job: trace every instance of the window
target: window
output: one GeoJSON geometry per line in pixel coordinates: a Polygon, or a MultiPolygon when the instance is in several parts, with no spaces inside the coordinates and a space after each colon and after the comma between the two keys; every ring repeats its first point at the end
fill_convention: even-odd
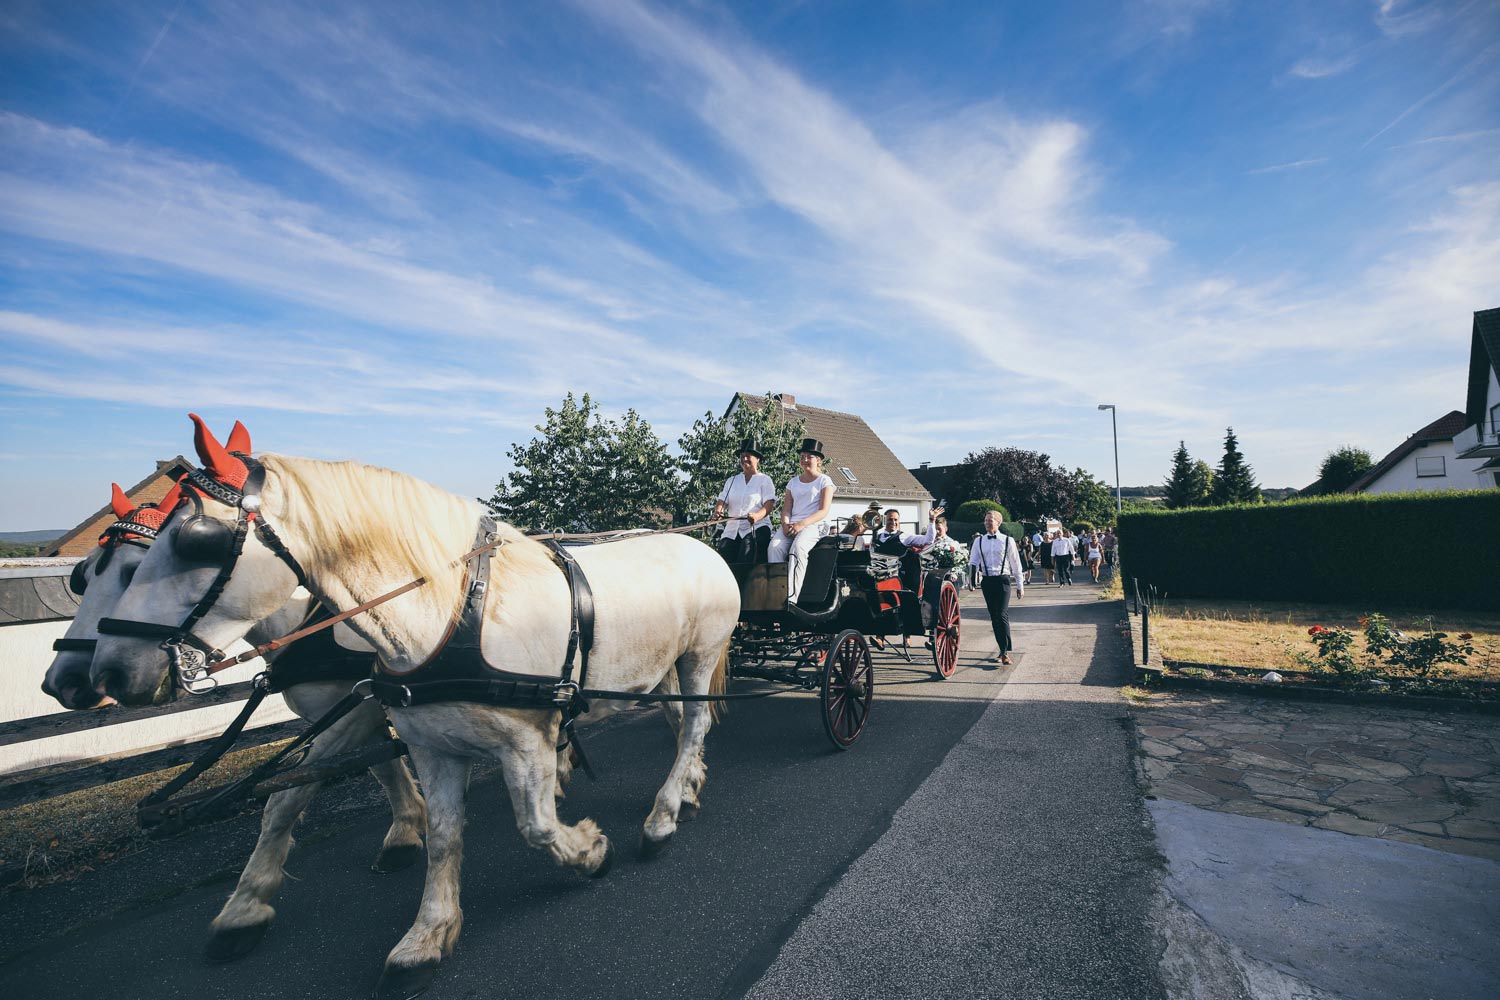
{"type": "Polygon", "coordinates": [[[838,468],[841,473],[850,483],[856,484],[860,481],[858,479],[849,467],[839,466],[838,468]]]}
{"type": "Polygon", "coordinates": [[[1417,457],[1416,462],[1417,478],[1446,477],[1445,456],[1431,456],[1429,457],[1417,457]]]}

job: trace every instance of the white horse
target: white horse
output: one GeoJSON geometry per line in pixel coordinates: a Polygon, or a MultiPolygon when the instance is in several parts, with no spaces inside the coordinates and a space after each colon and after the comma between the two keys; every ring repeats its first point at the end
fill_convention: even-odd
{"type": "MultiPolygon", "coordinates": [[[[464,597],[462,555],[473,546],[482,508],[403,474],[370,466],[264,455],[264,487],[253,505],[300,565],[311,589],[337,608],[352,608],[420,576],[426,585],[348,620],[396,678],[418,676],[417,668],[441,647],[464,597]]],[[[426,988],[460,931],[459,882],[465,792],[473,759],[494,759],[500,763],[520,832],[530,846],[546,849],[559,864],[591,876],[602,875],[612,859],[611,843],[590,819],[568,826],[556,814],[558,710],[441,703],[389,708],[392,721],[409,746],[428,806],[428,875],[417,920],[387,957],[378,995],[408,997],[426,988]]],[[[677,690],[699,696],[723,692],[729,639],[739,613],[739,590],[726,564],[709,547],[678,535],[651,535],[576,550],[595,597],[595,639],[586,680],[590,688],[636,693],[677,690]]],[[[566,577],[546,546],[501,523],[484,610],[483,654],[489,663],[516,673],[561,677],[571,625],[571,597],[566,577]]],[[[253,532],[224,590],[194,631],[221,649],[285,602],[298,584],[295,572],[253,532]]],[[[188,563],[174,550],[173,537],[187,519],[170,518],[119,603],[117,616],[156,622],[179,622],[207,591],[219,568],[188,563]]],[[[670,717],[678,730],[678,754],[644,824],[642,846],[650,854],[673,836],[683,808],[695,809],[706,777],[701,748],[712,719],[708,703],[690,702],[670,717]]],[[[93,659],[93,684],[125,703],[150,702],[162,687],[168,660],[156,643],[128,636],[104,636],[93,659]]],[[[212,447],[204,468],[221,483],[244,484],[245,464],[212,447]]],[[[626,702],[594,700],[583,721],[597,720],[626,706],[626,702]]],[[[243,513],[206,497],[204,508],[234,519],[243,513]]]]}
{"type": "MultiPolygon", "coordinates": [[[[100,619],[114,616],[122,594],[148,551],[150,536],[122,530],[108,532],[94,551],[74,569],[73,587],[82,591],[81,602],[42,684],[43,690],[71,710],[113,705],[115,700],[95,691],[89,678],[100,619]]],[[[270,903],[282,884],[284,864],[293,845],[292,830],[320,786],[311,783],[271,795],[263,810],[260,836],[235,889],[217,917],[204,953],[214,962],[242,957],[259,942],[276,914],[270,903]]],[[[369,768],[386,792],[392,808],[392,822],[372,869],[381,873],[397,872],[417,862],[426,825],[426,807],[407,768],[400,760],[390,760],[369,768]]],[[[316,740],[306,759],[311,763],[385,738],[386,719],[378,704],[367,701],[316,740]]],[[[316,720],[347,693],[354,680],[311,681],[292,685],[283,692],[284,703],[303,720],[316,720]]],[[[246,640],[255,643],[289,633],[304,621],[315,603],[307,591],[298,587],[292,598],[247,633],[246,640]]],[[[116,484],[111,504],[118,521],[158,530],[180,497],[176,486],[154,507],[136,508],[116,484]]],[[[249,450],[248,436],[238,441],[239,425],[229,439],[236,450],[249,450]]],[[[364,645],[351,634],[345,643],[364,645]]]]}

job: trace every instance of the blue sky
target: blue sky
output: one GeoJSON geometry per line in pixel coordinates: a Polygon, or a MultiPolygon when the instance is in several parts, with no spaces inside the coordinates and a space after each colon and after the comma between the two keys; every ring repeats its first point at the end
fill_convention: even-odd
{"type": "Polygon", "coordinates": [[[1145,0],[1128,4],[839,0],[661,3],[612,0],[495,3],[15,2],[0,17],[0,531],[70,526],[160,459],[190,450],[190,408],[224,429],[243,418],[260,450],[389,464],[466,495],[488,495],[508,451],[567,390],[592,393],[610,414],[634,407],[669,441],[736,390],[793,392],[804,402],[863,414],[906,463],[948,463],[986,445],[1029,447],[1113,481],[1107,401],[1119,405],[1121,476],[1127,485],[1162,481],[1178,440],[1214,464],[1229,424],[1264,485],[1305,485],[1325,452],[1349,442],[1379,454],[1463,401],[1471,312],[1500,304],[1500,6],[1492,2],[1145,0]]]}

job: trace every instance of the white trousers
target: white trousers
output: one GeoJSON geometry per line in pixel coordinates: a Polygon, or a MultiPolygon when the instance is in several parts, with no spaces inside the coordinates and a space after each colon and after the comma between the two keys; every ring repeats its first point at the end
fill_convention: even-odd
{"type": "Polygon", "coordinates": [[[820,524],[802,529],[790,540],[780,528],[774,532],[768,551],[768,563],[789,562],[788,573],[789,600],[795,601],[799,595],[802,583],[806,572],[809,553],[818,540],[826,534],[826,525],[820,524]]]}

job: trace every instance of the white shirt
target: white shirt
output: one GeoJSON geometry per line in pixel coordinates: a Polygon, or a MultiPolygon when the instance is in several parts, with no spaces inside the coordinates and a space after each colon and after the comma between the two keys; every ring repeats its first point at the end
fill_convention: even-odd
{"type": "Polygon", "coordinates": [[[788,522],[795,523],[805,519],[818,511],[821,506],[821,493],[827,487],[836,487],[832,479],[825,474],[821,474],[810,483],[803,482],[799,476],[795,476],[787,483],[786,490],[792,497],[791,511],[783,515],[788,522]]]}
{"type": "MultiPolygon", "coordinates": [[[[740,518],[761,507],[768,501],[774,501],[776,497],[774,483],[765,473],[756,473],[747,481],[743,473],[735,473],[726,483],[718,498],[726,504],[726,517],[740,518]]],[[[748,520],[732,520],[724,525],[723,539],[733,539],[749,533],[763,524],[769,526],[769,521],[760,518],[753,526],[748,520]]]]}
{"type": "Polygon", "coordinates": [[[1051,542],[1051,554],[1055,557],[1057,556],[1070,555],[1072,550],[1067,539],[1060,536],[1051,542]]]}
{"type": "Polygon", "coordinates": [[[949,535],[935,536],[935,529],[929,533],[932,535],[931,547],[933,551],[943,550],[950,551],[956,550],[960,547],[959,543],[949,535]]]}
{"type": "Polygon", "coordinates": [[[901,544],[906,546],[930,543],[935,536],[935,522],[930,522],[928,532],[924,535],[899,531],[891,532],[882,528],[875,533],[875,544],[878,544],[893,536],[899,536],[901,544]]]}
{"type": "Polygon", "coordinates": [[[982,534],[976,537],[970,553],[970,565],[978,568],[988,576],[1010,576],[1017,589],[1022,589],[1022,574],[1018,547],[1010,536],[1002,532],[997,535],[982,534]]]}

